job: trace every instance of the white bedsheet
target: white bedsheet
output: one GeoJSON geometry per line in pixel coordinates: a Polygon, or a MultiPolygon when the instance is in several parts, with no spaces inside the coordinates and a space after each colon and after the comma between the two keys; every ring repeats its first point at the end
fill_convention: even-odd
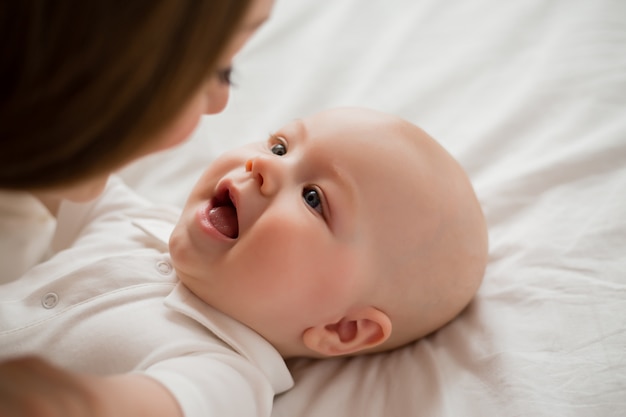
{"type": "Polygon", "coordinates": [[[237,58],[234,76],[236,85],[228,108],[224,114],[206,118],[191,141],[175,150],[149,157],[125,169],[122,176],[138,191],[158,201],[180,204],[206,164],[222,151],[239,144],[260,139],[289,120],[330,106],[359,105],[399,114],[424,128],[442,143],[467,169],[487,216],[490,232],[490,258],[485,280],[474,302],[457,320],[435,334],[400,350],[375,356],[323,361],[299,360],[292,364],[297,387],[275,400],[275,416],[364,417],[399,416],[626,416],[626,0],[446,0],[278,0],[271,20],[237,58]]]}

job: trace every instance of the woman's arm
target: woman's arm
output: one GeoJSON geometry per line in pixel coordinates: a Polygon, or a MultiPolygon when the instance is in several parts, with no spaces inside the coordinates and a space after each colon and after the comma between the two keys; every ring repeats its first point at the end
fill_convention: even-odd
{"type": "Polygon", "coordinates": [[[0,363],[0,417],[122,417],[126,416],[183,417],[177,402],[168,390],[158,382],[146,376],[137,374],[129,374],[104,377],[91,376],[68,372],[35,357],[26,357],[0,363]]]}

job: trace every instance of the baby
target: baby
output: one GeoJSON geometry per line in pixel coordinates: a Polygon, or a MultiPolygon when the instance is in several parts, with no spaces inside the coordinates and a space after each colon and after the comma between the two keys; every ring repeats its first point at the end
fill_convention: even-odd
{"type": "Polygon", "coordinates": [[[226,153],[207,169],[193,190],[170,240],[170,251],[179,279],[202,300],[250,327],[272,343],[284,357],[301,356],[322,357],[390,349],[418,339],[447,323],[471,300],[482,278],[486,262],[487,234],[481,210],[465,172],[447,152],[418,127],[393,116],[363,109],[335,109],[290,123],[266,140],[226,153]]]}
{"type": "Polygon", "coordinates": [[[195,186],[177,222],[175,210],[152,206],[112,179],[102,197],[92,204],[61,203],[55,247],[61,251],[19,280],[0,287],[0,359],[27,354],[40,355],[69,370],[97,376],[82,381],[117,416],[128,410],[184,416],[217,415],[270,415],[274,395],[290,388],[293,383],[283,359],[303,356],[320,358],[378,352],[396,348],[437,330],[458,315],[476,293],[486,266],[487,236],[484,219],[470,182],[459,164],[421,129],[397,117],[365,109],[346,108],[326,111],[288,124],[264,141],[226,152],[209,167],[195,186]]]}

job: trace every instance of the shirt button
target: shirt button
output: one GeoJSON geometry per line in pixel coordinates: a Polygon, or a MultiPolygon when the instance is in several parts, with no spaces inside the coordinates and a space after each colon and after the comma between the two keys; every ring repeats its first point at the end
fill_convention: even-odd
{"type": "Polygon", "coordinates": [[[158,261],[156,265],[157,270],[162,274],[165,275],[171,274],[172,268],[171,264],[165,261],[158,261]]]}
{"type": "Polygon", "coordinates": [[[52,292],[45,294],[42,298],[42,306],[47,309],[51,309],[55,307],[58,304],[59,298],[57,294],[53,292],[52,292]]]}

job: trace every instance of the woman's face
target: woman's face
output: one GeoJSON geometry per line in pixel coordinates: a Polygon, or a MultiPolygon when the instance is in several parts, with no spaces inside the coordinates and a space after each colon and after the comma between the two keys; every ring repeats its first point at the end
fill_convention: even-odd
{"type": "Polygon", "coordinates": [[[172,124],[161,133],[160,138],[154,141],[155,148],[146,150],[145,154],[172,147],[186,140],[197,126],[202,115],[219,113],[224,110],[228,102],[230,89],[229,76],[233,58],[242,48],[259,27],[268,19],[275,0],[253,0],[240,28],[228,45],[218,63],[218,67],[215,72],[181,111],[172,124]]]}
{"type": "MultiPolygon", "coordinates": [[[[228,101],[230,86],[228,80],[229,71],[234,57],[256,31],[268,18],[275,0],[253,0],[239,30],[230,41],[218,63],[218,67],[213,76],[208,79],[182,109],[174,121],[159,134],[136,158],[173,147],[185,141],[191,134],[199,123],[202,115],[220,113],[226,106],[228,101]]],[[[48,190],[47,193],[76,202],[88,201],[93,199],[101,193],[105,186],[109,176],[107,173],[81,181],[79,184],[48,190]]]]}

